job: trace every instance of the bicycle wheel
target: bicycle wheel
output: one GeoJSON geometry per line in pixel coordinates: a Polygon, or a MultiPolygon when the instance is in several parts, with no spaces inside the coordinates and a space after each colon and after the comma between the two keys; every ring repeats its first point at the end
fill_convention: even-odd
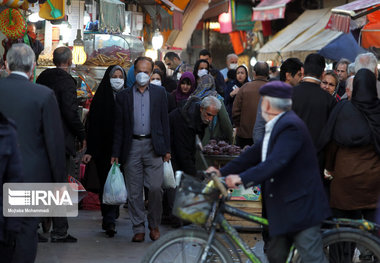
{"type": "MultiPolygon", "coordinates": [[[[322,238],[325,255],[330,263],[339,263],[380,262],[380,239],[369,233],[360,229],[346,228],[336,228],[338,229],[327,230],[322,234],[322,238]]],[[[298,253],[296,252],[293,258],[292,262],[297,263],[301,263],[302,261],[298,253]]]]}
{"type": "MultiPolygon", "coordinates": [[[[195,263],[199,261],[204,248],[207,243],[208,235],[205,231],[192,229],[182,229],[174,231],[168,233],[155,242],[152,246],[149,247],[147,252],[141,262],[144,263],[158,263],[162,262],[169,263],[195,263]]],[[[231,263],[233,262],[228,249],[222,245],[222,243],[215,238],[212,243],[209,251],[206,262],[231,263]]]]}
{"type": "Polygon", "coordinates": [[[324,250],[329,262],[336,263],[340,262],[344,263],[348,262],[380,262],[380,240],[373,235],[365,231],[357,229],[347,228],[340,228],[326,231],[323,235],[324,250]]]}

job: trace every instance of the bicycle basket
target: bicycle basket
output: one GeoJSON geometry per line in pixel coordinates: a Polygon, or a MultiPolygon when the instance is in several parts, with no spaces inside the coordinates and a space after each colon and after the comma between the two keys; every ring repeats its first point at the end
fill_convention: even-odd
{"type": "Polygon", "coordinates": [[[205,224],[211,210],[213,201],[217,200],[219,195],[219,191],[217,189],[209,187],[204,183],[191,176],[183,174],[179,187],[177,188],[173,210],[173,214],[178,217],[184,220],[189,221],[196,224],[201,225],[205,224]]]}

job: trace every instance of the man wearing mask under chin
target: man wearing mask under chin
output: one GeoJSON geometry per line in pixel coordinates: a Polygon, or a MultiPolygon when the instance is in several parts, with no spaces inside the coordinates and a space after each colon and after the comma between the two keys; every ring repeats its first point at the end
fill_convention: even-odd
{"type": "Polygon", "coordinates": [[[133,86],[122,91],[116,94],[114,136],[111,163],[120,163],[124,165],[124,169],[128,194],[129,214],[133,225],[133,235],[132,242],[143,242],[145,239],[145,210],[143,196],[143,189],[144,185],[149,189],[148,202],[148,210],[147,219],[150,232],[150,239],[154,241],[160,237],[160,232],[158,227],[161,221],[162,207],[162,192],[161,187],[163,179],[163,161],[170,161],[170,140],[167,98],[165,90],[161,87],[149,84],[150,76],[154,67],[153,61],[147,57],[138,57],[134,63],[136,82],[133,86]]]}

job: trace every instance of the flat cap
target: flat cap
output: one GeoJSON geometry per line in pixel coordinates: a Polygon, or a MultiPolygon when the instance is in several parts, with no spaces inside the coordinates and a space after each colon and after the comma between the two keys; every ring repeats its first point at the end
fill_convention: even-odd
{"type": "Polygon", "coordinates": [[[280,81],[271,81],[261,87],[259,90],[260,95],[265,96],[288,99],[292,98],[292,94],[293,88],[292,86],[284,82],[280,81]]]}

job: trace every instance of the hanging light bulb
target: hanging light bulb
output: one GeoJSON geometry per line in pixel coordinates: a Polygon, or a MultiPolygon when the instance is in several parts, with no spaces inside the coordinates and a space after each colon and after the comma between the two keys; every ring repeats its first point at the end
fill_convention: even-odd
{"type": "Polygon", "coordinates": [[[81,31],[79,28],[77,31],[77,36],[73,43],[73,49],[72,53],[73,57],[72,62],[77,65],[81,65],[84,64],[87,58],[87,56],[84,49],[84,43],[82,39],[81,38],[81,31]]]}
{"type": "Polygon", "coordinates": [[[157,50],[161,48],[163,44],[163,37],[161,33],[157,30],[156,30],[152,38],[152,46],[154,50],[157,50]]]}

